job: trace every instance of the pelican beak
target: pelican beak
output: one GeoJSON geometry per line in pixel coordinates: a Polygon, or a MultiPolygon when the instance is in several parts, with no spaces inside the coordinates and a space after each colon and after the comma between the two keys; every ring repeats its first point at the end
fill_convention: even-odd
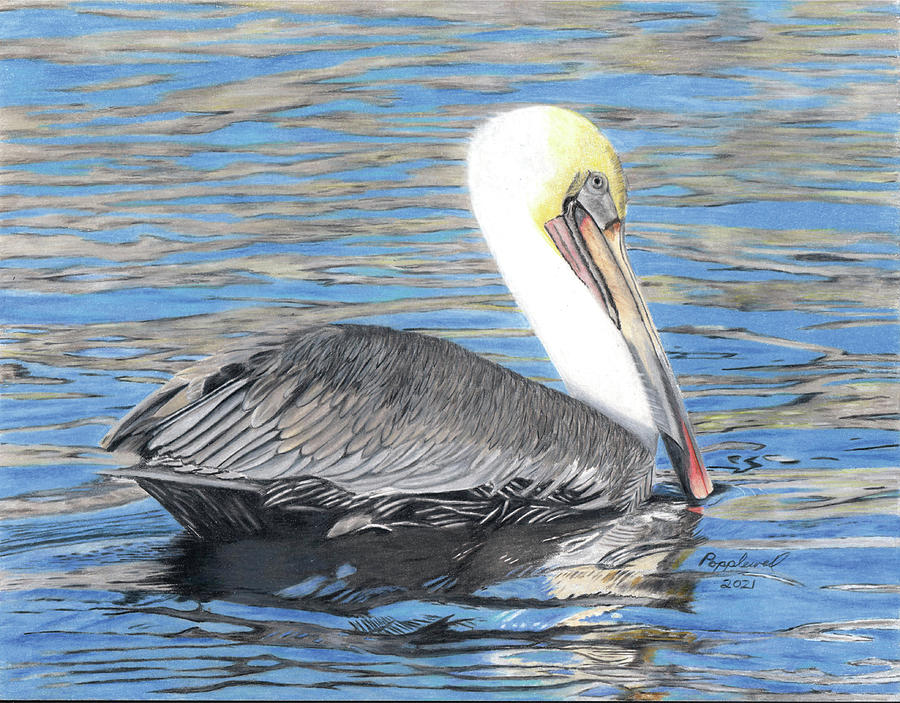
{"type": "Polygon", "coordinates": [[[712,491],[712,484],[698,449],[693,429],[678,385],[642,295],[625,250],[623,226],[608,194],[592,192],[590,186],[594,174],[590,174],[578,197],[567,200],[564,214],[547,222],[545,228],[567,263],[595,296],[624,337],[644,381],[654,419],[668,454],[687,497],[699,500],[706,498],[712,491]]]}

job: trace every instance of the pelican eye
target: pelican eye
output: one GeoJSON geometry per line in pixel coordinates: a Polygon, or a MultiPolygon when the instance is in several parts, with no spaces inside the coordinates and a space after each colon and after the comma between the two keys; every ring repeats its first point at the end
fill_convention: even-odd
{"type": "Polygon", "coordinates": [[[604,176],[598,173],[594,173],[589,176],[588,182],[592,190],[599,192],[606,192],[608,184],[604,176]]]}

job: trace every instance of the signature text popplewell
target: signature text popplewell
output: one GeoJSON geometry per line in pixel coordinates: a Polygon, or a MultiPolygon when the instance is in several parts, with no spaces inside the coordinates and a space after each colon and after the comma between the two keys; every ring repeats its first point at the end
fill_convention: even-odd
{"type": "Polygon", "coordinates": [[[715,572],[735,569],[766,568],[773,570],[778,565],[786,560],[791,552],[782,552],[771,558],[763,560],[750,559],[746,552],[736,559],[719,558],[715,552],[708,552],[701,557],[699,565],[715,572]]]}

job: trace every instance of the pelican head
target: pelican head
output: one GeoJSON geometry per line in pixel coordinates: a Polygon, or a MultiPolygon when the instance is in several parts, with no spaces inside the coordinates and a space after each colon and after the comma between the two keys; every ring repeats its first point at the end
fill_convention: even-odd
{"type": "Polygon", "coordinates": [[[576,113],[556,107],[538,106],[513,110],[490,120],[474,135],[469,154],[469,184],[473,210],[507,284],[550,356],[571,395],[594,407],[634,433],[653,451],[660,436],[686,494],[698,500],[708,496],[712,489],[680,391],[628,259],[624,242],[627,195],[623,170],[614,148],[592,123],[576,113]]]}

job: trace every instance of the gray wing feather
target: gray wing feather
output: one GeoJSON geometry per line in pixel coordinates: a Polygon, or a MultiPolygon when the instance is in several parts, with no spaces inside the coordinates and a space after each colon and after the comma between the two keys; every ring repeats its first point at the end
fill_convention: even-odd
{"type": "Polygon", "coordinates": [[[360,494],[457,491],[485,487],[498,490],[517,478],[529,482],[531,493],[548,493],[564,488],[590,497],[606,494],[612,504],[634,497],[626,494],[649,486],[653,457],[634,436],[584,404],[483,359],[445,340],[379,327],[340,325],[307,329],[267,346],[231,352],[180,373],[129,413],[103,440],[107,449],[130,448],[140,453],[146,462],[173,461],[220,478],[259,481],[310,476],[325,479],[350,492],[360,494]]]}

